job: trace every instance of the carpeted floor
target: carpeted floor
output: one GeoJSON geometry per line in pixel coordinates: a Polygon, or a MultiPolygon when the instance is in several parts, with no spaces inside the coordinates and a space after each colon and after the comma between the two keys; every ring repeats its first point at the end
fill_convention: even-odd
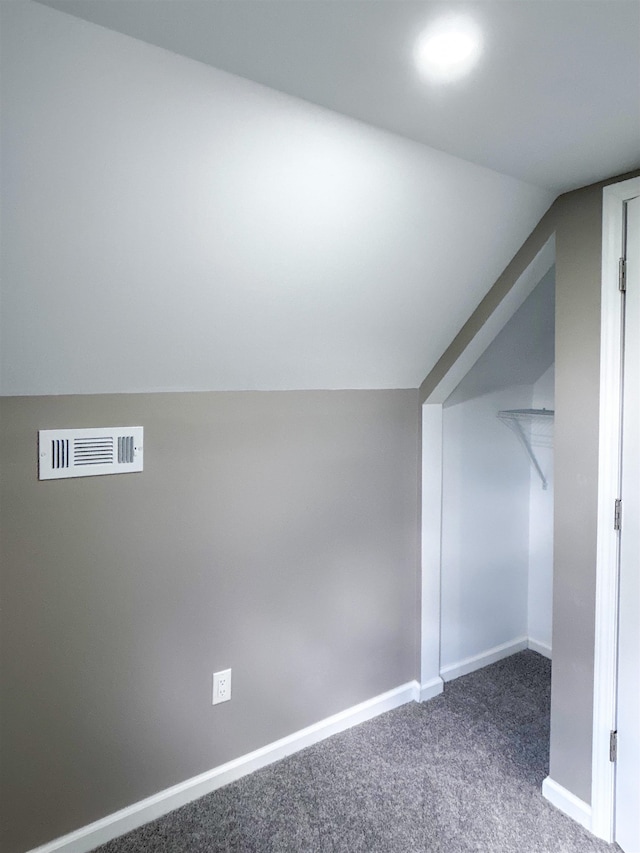
{"type": "Polygon", "coordinates": [[[615,853],[620,848],[599,841],[552,807],[540,795],[541,784],[548,771],[550,662],[534,652],[525,651],[446,685],[444,695],[422,705],[411,703],[309,748],[207,796],[100,848],[101,853],[297,853],[532,853],[615,853]]]}

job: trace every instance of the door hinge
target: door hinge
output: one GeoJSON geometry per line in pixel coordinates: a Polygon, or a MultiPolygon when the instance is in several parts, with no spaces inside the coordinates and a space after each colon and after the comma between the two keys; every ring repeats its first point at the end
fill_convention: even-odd
{"type": "Polygon", "coordinates": [[[609,758],[610,762],[614,763],[617,759],[617,730],[610,732],[609,758]]]}
{"type": "Polygon", "coordinates": [[[618,286],[620,292],[626,292],[626,260],[623,256],[619,259],[618,274],[618,286]]]}
{"type": "Polygon", "coordinates": [[[614,530],[618,531],[621,530],[622,503],[621,499],[616,499],[614,509],[614,530]]]}

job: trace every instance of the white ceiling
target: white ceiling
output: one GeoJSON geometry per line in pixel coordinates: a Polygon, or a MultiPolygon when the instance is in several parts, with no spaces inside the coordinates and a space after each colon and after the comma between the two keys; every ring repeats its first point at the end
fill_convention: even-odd
{"type": "Polygon", "coordinates": [[[2,390],[6,395],[206,390],[417,388],[553,200],[552,193],[217,69],[36,3],[0,2],[2,82],[2,390]]]}
{"type": "Polygon", "coordinates": [[[560,193],[640,166],[640,3],[636,0],[483,0],[471,2],[416,2],[408,0],[138,0],[40,0],[50,6],[328,108],[528,182],[560,193]],[[414,70],[411,59],[412,44],[424,26],[453,7],[472,17],[484,33],[485,49],[478,69],[465,80],[445,86],[425,83],[414,70]]]}
{"type": "Polygon", "coordinates": [[[454,405],[498,390],[520,385],[533,385],[555,361],[555,267],[552,267],[476,362],[445,402],[446,406],[454,405]]]}
{"type": "Polygon", "coordinates": [[[66,3],[0,0],[2,83],[2,394],[44,394],[208,390],[418,387],[551,203],[558,188],[615,174],[639,163],[634,19],[639,4],[516,0],[470,4],[487,37],[484,65],[467,83],[436,91],[418,81],[409,62],[410,40],[436,6],[410,2],[313,2],[162,0],[66,3]],[[408,123],[430,146],[377,128],[397,121],[408,123]],[[113,25],[114,30],[59,11],[69,8],[113,25]]]}

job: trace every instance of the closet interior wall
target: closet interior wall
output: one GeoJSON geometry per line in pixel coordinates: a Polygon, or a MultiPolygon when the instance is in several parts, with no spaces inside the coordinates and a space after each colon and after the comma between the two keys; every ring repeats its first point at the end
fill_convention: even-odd
{"type": "Polygon", "coordinates": [[[548,482],[546,489],[515,434],[496,415],[506,409],[554,408],[554,272],[552,268],[445,403],[443,414],[443,480],[441,578],[441,675],[446,681],[528,646],[551,657],[553,547],[553,442],[534,443],[534,451],[548,482]]]}

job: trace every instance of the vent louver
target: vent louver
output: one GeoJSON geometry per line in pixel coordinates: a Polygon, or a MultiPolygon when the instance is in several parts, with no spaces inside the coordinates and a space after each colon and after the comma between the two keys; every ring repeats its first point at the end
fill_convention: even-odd
{"type": "Polygon", "coordinates": [[[143,427],[121,427],[117,428],[95,428],[87,429],[45,430],[39,431],[39,480],[50,479],[79,477],[121,473],[138,472],[143,470],[143,427]]]}
{"type": "Polygon", "coordinates": [[[69,443],[68,439],[53,439],[51,442],[51,465],[55,470],[69,467],[69,443]]]}
{"type": "Polygon", "coordinates": [[[118,463],[132,463],[134,459],[134,440],[133,436],[120,436],[118,439],[118,463]]]}
{"type": "Polygon", "coordinates": [[[101,438],[77,438],[73,440],[74,461],[74,465],[78,466],[85,465],[112,464],[114,453],[113,451],[114,447],[113,436],[101,438]]]}

